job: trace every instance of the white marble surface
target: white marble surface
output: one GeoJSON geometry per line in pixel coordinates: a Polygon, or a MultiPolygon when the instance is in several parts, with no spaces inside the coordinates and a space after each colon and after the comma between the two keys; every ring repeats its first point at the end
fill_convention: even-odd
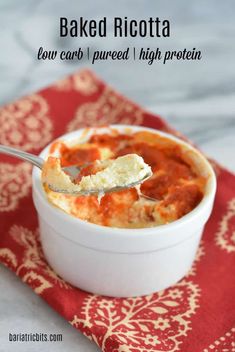
{"type": "MultiPolygon", "coordinates": [[[[228,168],[235,171],[235,58],[235,47],[234,43],[235,31],[235,2],[231,0],[224,1],[216,0],[199,0],[195,2],[184,0],[173,1],[167,0],[128,0],[113,1],[103,0],[96,2],[89,0],[83,2],[76,0],[69,1],[63,0],[27,0],[23,1],[11,0],[0,0],[0,103],[3,104],[32,91],[41,88],[55,80],[83,66],[89,66],[108,82],[128,96],[152,111],[161,114],[176,128],[187,135],[208,154],[218,160],[228,168]],[[171,20],[172,32],[170,39],[114,39],[110,37],[106,39],[58,39],[58,20],[59,16],[98,18],[102,17],[127,16],[134,18],[157,16],[171,20]],[[146,63],[130,62],[101,62],[92,67],[89,62],[38,62],[35,56],[40,45],[49,49],[75,49],[80,46],[104,49],[122,49],[134,45],[138,47],[159,47],[163,50],[195,47],[202,51],[202,62],[177,62],[164,65],[156,63],[149,67],[146,63]]],[[[83,337],[8,270],[0,267],[0,352],[23,351],[75,351],[87,352],[98,351],[98,348],[83,337]],[[63,342],[47,343],[8,343],[8,332],[51,332],[63,334],[63,342]]]]}

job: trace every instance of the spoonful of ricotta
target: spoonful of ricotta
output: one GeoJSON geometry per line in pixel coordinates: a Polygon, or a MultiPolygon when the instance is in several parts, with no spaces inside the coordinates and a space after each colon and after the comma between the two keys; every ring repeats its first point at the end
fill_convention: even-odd
{"type": "Polygon", "coordinates": [[[149,178],[152,174],[151,167],[144,162],[143,158],[135,154],[129,154],[116,158],[102,161],[98,160],[93,163],[88,163],[81,167],[76,166],[72,166],[61,168],[60,159],[50,156],[44,164],[42,171],[42,182],[47,185],[52,191],[75,195],[89,195],[96,194],[101,195],[103,194],[137,186],[149,178]],[[93,174],[82,176],[78,182],[77,178],[82,170],[88,166],[96,170],[97,171],[93,174]]]}
{"type": "Polygon", "coordinates": [[[101,196],[106,193],[118,191],[138,186],[152,176],[152,171],[150,166],[144,162],[143,158],[135,154],[128,154],[114,159],[100,160],[80,166],[75,165],[61,168],[60,159],[50,155],[46,161],[39,157],[34,155],[11,147],[0,145],[0,153],[11,155],[24,160],[28,161],[42,170],[42,183],[47,186],[51,190],[55,192],[73,195],[96,195],[101,196]],[[82,176],[85,167],[94,171],[90,174],[82,176]]]}

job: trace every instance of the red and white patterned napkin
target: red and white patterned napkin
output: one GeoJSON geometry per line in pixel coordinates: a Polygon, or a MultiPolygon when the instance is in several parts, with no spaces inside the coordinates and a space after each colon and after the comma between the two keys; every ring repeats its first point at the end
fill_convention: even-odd
{"type": "MultiPolygon", "coordinates": [[[[62,280],[48,265],[41,250],[36,212],[32,202],[31,189],[31,165],[5,156],[0,157],[0,261],[14,272],[72,325],[99,346],[104,352],[184,351],[188,352],[211,351],[235,352],[235,176],[214,163],[218,181],[218,189],[213,213],[206,227],[194,265],[186,277],[177,284],[161,292],[144,297],[123,299],[117,298],[109,298],[90,294],[73,287],[62,280]]],[[[83,70],[52,85],[48,88],[0,108],[0,143],[13,146],[29,152],[38,153],[47,143],[64,133],[81,127],[117,123],[142,125],[180,135],[172,129],[161,118],[146,111],[119,94],[100,80],[91,71],[83,70]]]]}

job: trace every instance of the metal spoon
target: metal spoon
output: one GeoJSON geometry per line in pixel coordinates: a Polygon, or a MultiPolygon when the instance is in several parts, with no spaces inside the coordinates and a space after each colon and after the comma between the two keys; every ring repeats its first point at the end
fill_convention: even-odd
{"type": "MultiPolygon", "coordinates": [[[[142,179],[136,182],[128,184],[128,185],[109,188],[103,189],[93,189],[84,191],[74,192],[72,193],[65,190],[67,189],[62,189],[54,188],[52,184],[48,185],[51,190],[55,192],[67,194],[78,195],[89,195],[102,194],[119,191],[125,189],[134,187],[138,185],[149,178],[152,174],[147,174],[142,179]]],[[[37,156],[8,146],[0,145],[0,153],[17,157],[17,158],[25,160],[42,170],[44,162],[44,160],[37,156]]],[[[87,163],[82,166],[78,166],[74,165],[75,166],[62,167],[62,171],[66,173],[70,178],[72,182],[76,179],[82,169],[87,166],[93,163],[87,163]]]]}

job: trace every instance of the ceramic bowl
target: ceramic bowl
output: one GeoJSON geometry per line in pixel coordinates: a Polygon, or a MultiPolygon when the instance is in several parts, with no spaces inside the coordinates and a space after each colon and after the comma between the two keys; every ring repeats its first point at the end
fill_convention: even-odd
{"type": "MultiPolygon", "coordinates": [[[[41,183],[41,172],[38,168],[33,168],[33,199],[38,214],[41,242],[46,259],[56,273],[69,283],[86,291],[107,296],[126,297],[144,295],[164,289],[178,282],[189,270],[195,257],[205,224],[211,214],[216,190],[216,177],[210,164],[202,154],[190,145],[169,134],[147,128],[122,125],[112,125],[122,133],[128,128],[134,131],[149,131],[157,135],[164,136],[179,143],[184,150],[191,155],[193,160],[198,166],[203,174],[207,176],[207,182],[204,197],[195,209],[186,215],[172,223],[150,228],[133,229],[113,228],[98,225],[81,220],[68,214],[49,203],[41,183]]],[[[83,128],[74,132],[63,135],[58,139],[66,141],[75,140],[82,137],[86,139],[89,135],[85,134],[83,128]]],[[[49,149],[49,145],[41,152],[40,156],[46,159],[49,149]]],[[[107,128],[102,128],[100,132],[107,132],[107,128]]]]}

